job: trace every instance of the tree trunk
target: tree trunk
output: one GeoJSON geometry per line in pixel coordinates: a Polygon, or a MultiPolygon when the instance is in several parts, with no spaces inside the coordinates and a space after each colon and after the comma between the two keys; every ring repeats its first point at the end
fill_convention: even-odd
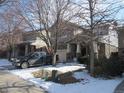
{"type": "Polygon", "coordinates": [[[90,73],[92,77],[94,73],[94,41],[92,39],[90,47],[90,73]]]}
{"type": "Polygon", "coordinates": [[[53,66],[56,66],[56,53],[54,53],[53,58],[53,66]]]}

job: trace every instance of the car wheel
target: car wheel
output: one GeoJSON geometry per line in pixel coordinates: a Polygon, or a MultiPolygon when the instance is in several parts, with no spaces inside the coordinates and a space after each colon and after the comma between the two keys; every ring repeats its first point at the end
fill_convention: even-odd
{"type": "Polygon", "coordinates": [[[21,68],[24,69],[28,68],[29,66],[28,62],[24,62],[21,64],[21,68]]]}

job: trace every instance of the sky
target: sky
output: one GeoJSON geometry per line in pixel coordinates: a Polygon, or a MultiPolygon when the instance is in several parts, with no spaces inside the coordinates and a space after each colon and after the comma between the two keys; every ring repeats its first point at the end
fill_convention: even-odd
{"type": "MultiPolygon", "coordinates": [[[[124,20],[124,8],[122,9],[115,15],[115,19],[119,20],[124,20]]],[[[117,2],[118,1],[122,2],[117,5],[119,5],[124,6],[124,0],[100,0],[105,2],[108,1],[107,3],[112,3],[116,1],[117,2]]],[[[7,8],[5,5],[4,7],[2,6],[0,10],[0,14],[1,12],[5,12],[7,8]]],[[[27,2],[32,0],[21,0],[24,4],[25,6],[27,2]]],[[[80,4],[80,0],[71,0],[75,2],[76,2],[80,4]]],[[[122,21],[122,22],[123,22],[124,21],[122,21]]]]}
{"type": "MultiPolygon", "coordinates": [[[[108,4],[112,3],[117,2],[116,5],[117,6],[122,6],[123,8],[123,9],[120,10],[117,14],[116,18],[119,19],[124,19],[124,5],[124,0],[100,0],[103,1],[105,3],[110,3],[108,4]]],[[[77,2],[77,3],[81,4],[80,0],[73,0],[73,2],[77,2]]],[[[84,0],[84,1],[85,1],[86,0],[84,0]]]]}

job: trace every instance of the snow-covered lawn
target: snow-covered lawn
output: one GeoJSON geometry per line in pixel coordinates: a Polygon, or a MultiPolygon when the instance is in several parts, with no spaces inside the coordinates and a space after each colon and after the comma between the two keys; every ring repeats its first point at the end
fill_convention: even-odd
{"type": "MultiPolygon", "coordinates": [[[[78,79],[82,79],[82,81],[77,83],[69,84],[64,85],[55,83],[53,82],[46,82],[43,80],[39,78],[34,78],[32,74],[31,73],[35,71],[37,71],[43,68],[48,69],[46,70],[51,70],[55,69],[60,71],[63,72],[71,71],[84,68],[84,67],[85,66],[74,63],[72,64],[69,63],[67,64],[61,64],[57,65],[57,67],[48,66],[44,67],[40,67],[25,69],[10,70],[9,72],[11,72],[11,73],[21,77],[22,78],[31,82],[32,82],[38,86],[40,86],[47,90],[50,93],[113,93],[113,92],[116,87],[123,79],[124,78],[117,78],[109,80],[105,80],[91,77],[86,71],[80,72],[78,72],[74,73],[74,77],[76,77],[78,79]]],[[[0,59],[0,68],[4,67],[4,68],[8,66],[11,66],[11,63],[5,59],[0,59]]]]}
{"type": "Polygon", "coordinates": [[[122,78],[118,78],[107,80],[95,78],[91,77],[86,71],[80,72],[76,72],[74,73],[74,77],[79,78],[77,79],[82,79],[82,81],[77,83],[69,84],[64,84],[66,85],[59,84],[52,82],[47,82],[39,78],[34,78],[32,74],[31,73],[35,71],[37,71],[43,68],[51,70],[56,69],[64,72],[78,69],[83,68],[85,67],[82,65],[73,64],[69,64],[63,65],[62,64],[55,67],[41,67],[25,69],[12,70],[10,71],[11,73],[19,76],[24,79],[32,82],[38,86],[42,87],[48,91],[50,93],[113,93],[114,90],[119,83],[123,80],[122,78]]]}

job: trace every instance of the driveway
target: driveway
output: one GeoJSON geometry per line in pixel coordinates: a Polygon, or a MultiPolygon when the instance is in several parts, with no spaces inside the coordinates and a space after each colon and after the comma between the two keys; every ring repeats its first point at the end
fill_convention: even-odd
{"type": "Polygon", "coordinates": [[[13,67],[12,65],[13,64],[6,59],[0,59],[0,70],[8,70],[15,69],[14,65],[13,67]]]}
{"type": "Polygon", "coordinates": [[[44,89],[37,87],[31,83],[20,78],[4,70],[5,71],[1,70],[0,71],[0,93],[46,93],[48,92],[44,91],[44,89]]]}

